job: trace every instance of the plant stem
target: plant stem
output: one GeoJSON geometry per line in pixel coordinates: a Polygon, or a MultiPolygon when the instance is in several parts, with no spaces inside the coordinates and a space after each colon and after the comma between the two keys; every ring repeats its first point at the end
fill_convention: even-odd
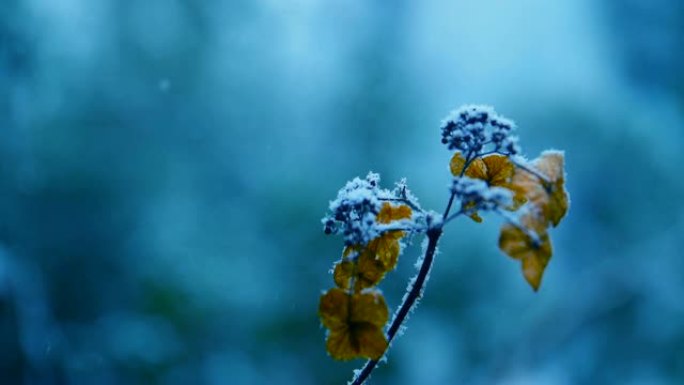
{"type": "Polygon", "coordinates": [[[456,195],[452,192],[450,195],[450,197],[447,206],[443,215],[443,220],[446,220],[449,213],[451,209],[455,196],[456,195]]]}
{"type": "MultiPolygon", "coordinates": [[[[473,156],[472,150],[471,152],[470,150],[466,156],[464,164],[462,169],[459,175],[459,178],[463,176],[471,163],[477,156],[473,156]]],[[[456,195],[451,191],[449,200],[442,219],[446,222],[452,206],[455,196],[456,195]]]]}
{"type": "MultiPolygon", "coordinates": [[[[427,231],[428,243],[424,257],[418,273],[407,294],[395,315],[387,333],[388,345],[388,350],[391,342],[417,300],[422,298],[423,288],[432,265],[438,241],[442,233],[442,223],[429,227],[427,231]]],[[[378,360],[369,360],[353,380],[352,385],[361,385],[370,375],[378,363],[378,360]]]]}

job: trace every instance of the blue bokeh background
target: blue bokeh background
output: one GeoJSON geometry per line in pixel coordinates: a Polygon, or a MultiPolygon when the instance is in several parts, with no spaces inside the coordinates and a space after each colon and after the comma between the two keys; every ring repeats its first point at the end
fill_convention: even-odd
{"type": "MultiPolygon", "coordinates": [[[[442,211],[446,203],[449,153],[439,142],[439,122],[450,110],[464,103],[490,103],[502,114],[517,121],[524,152],[531,158],[546,148],[565,149],[572,206],[567,219],[553,232],[554,254],[539,294],[533,293],[521,277],[518,264],[497,251],[498,218],[488,216],[482,226],[463,219],[447,228],[425,296],[389,355],[373,376],[372,384],[681,384],[684,380],[684,206],[684,154],[684,2],[673,0],[516,0],[403,1],[223,0],[211,1],[3,0],[0,6],[0,384],[344,384],[361,362],[335,362],[324,353],[324,333],[316,314],[320,292],[333,284],[329,269],[342,251],[341,239],[322,235],[319,219],[347,179],[376,170],[387,186],[404,176],[424,207],[442,211]]],[[[418,245],[406,250],[397,268],[381,285],[391,308],[398,305],[419,253],[418,245]]]]}

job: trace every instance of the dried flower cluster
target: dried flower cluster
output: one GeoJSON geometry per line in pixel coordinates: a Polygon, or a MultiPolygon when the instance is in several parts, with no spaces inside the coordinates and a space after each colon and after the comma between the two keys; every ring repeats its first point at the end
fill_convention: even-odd
{"type": "Polygon", "coordinates": [[[380,189],[378,175],[370,172],[365,179],[356,178],[345,185],[330,204],[330,214],[323,218],[324,231],[328,234],[342,234],[345,245],[341,259],[334,264],[333,277],[336,286],[323,294],[320,300],[319,314],[323,324],[328,330],[327,349],[332,357],[338,359],[369,358],[368,362],[353,380],[353,384],[363,383],[387,349],[389,343],[422,293],[443,226],[460,215],[468,216],[477,222],[483,222],[480,213],[489,212],[501,215],[506,222],[501,229],[498,246],[504,253],[521,262],[523,276],[535,291],[539,289],[544,271],[551,257],[552,251],[548,228],[557,226],[569,209],[569,197],[565,187],[564,154],[559,151],[546,151],[531,162],[520,156],[515,124],[487,106],[467,105],[452,112],[441,125],[442,141],[453,153],[449,165],[453,177],[448,204],[441,218],[426,214],[406,187],[404,180],[392,191],[380,189]],[[407,233],[426,233],[428,241],[424,258],[419,259],[419,272],[398,310],[386,334],[382,331],[389,318],[387,306],[377,286],[387,273],[395,268],[407,233]]]}
{"type": "Polygon", "coordinates": [[[487,147],[491,147],[492,151],[509,155],[518,154],[520,150],[517,144],[517,137],[510,133],[516,129],[514,122],[498,115],[490,106],[467,105],[453,111],[444,121],[441,128],[442,134],[442,143],[447,144],[449,150],[478,153],[482,152],[487,147]]]}

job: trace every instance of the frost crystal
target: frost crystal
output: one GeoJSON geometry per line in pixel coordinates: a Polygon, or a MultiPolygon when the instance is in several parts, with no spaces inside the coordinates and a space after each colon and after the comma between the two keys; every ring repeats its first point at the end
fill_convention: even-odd
{"type": "Polygon", "coordinates": [[[414,207],[420,210],[420,207],[418,199],[408,188],[406,178],[402,178],[400,181],[395,183],[395,188],[391,191],[392,196],[398,199],[404,200],[409,203],[414,207]]]}
{"type": "Polygon", "coordinates": [[[370,172],[365,179],[355,178],[347,183],[338,193],[337,198],[331,202],[329,207],[331,214],[323,218],[324,232],[328,234],[341,232],[344,236],[346,245],[365,244],[378,235],[374,225],[376,217],[381,207],[381,202],[378,198],[378,186],[380,178],[378,174],[370,172]]]}
{"type": "Polygon", "coordinates": [[[355,245],[364,245],[384,232],[413,224],[411,220],[395,221],[391,226],[377,223],[376,218],[384,203],[388,201],[401,201],[406,202],[413,207],[418,207],[417,200],[408,189],[404,180],[400,181],[393,191],[379,188],[380,176],[376,173],[370,172],[365,179],[356,177],[339,190],[337,198],[329,203],[329,214],[322,219],[323,229],[326,234],[336,234],[340,233],[344,236],[346,246],[355,245]]]}
{"type": "Polygon", "coordinates": [[[462,207],[468,209],[468,211],[475,211],[479,210],[488,211],[494,210],[500,207],[505,207],[512,204],[512,195],[511,191],[505,188],[497,187],[489,187],[485,181],[465,176],[454,178],[451,188],[451,192],[462,201],[462,207]]]}
{"type": "Polygon", "coordinates": [[[492,107],[480,105],[465,105],[453,111],[443,120],[441,128],[442,134],[442,143],[446,144],[450,150],[457,150],[467,154],[479,154],[488,145],[492,146],[491,151],[511,155],[519,153],[519,148],[517,144],[517,137],[512,134],[516,127],[514,122],[497,114],[492,107]]]}

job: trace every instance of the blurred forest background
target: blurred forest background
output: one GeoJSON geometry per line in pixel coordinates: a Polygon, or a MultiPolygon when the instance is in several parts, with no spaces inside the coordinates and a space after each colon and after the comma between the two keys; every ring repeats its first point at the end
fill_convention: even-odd
{"type": "MultiPolygon", "coordinates": [[[[450,153],[439,143],[439,122],[450,110],[464,103],[487,103],[518,123],[523,151],[532,158],[548,147],[565,149],[572,206],[568,217],[552,234],[555,251],[540,292],[535,295],[521,277],[519,265],[496,249],[499,219],[490,216],[482,226],[463,219],[448,227],[423,301],[371,382],[377,384],[684,384],[684,205],[684,178],[684,2],[676,0],[357,1],[269,0],[166,1],[4,0],[0,6],[0,384],[344,384],[361,362],[335,362],[326,355],[317,309],[320,292],[333,284],[328,271],[341,252],[341,239],[323,236],[319,219],[346,180],[376,170],[388,187],[404,175],[424,207],[442,211],[446,203],[450,153]]],[[[413,245],[382,285],[391,309],[398,305],[420,247],[413,245]]]]}

